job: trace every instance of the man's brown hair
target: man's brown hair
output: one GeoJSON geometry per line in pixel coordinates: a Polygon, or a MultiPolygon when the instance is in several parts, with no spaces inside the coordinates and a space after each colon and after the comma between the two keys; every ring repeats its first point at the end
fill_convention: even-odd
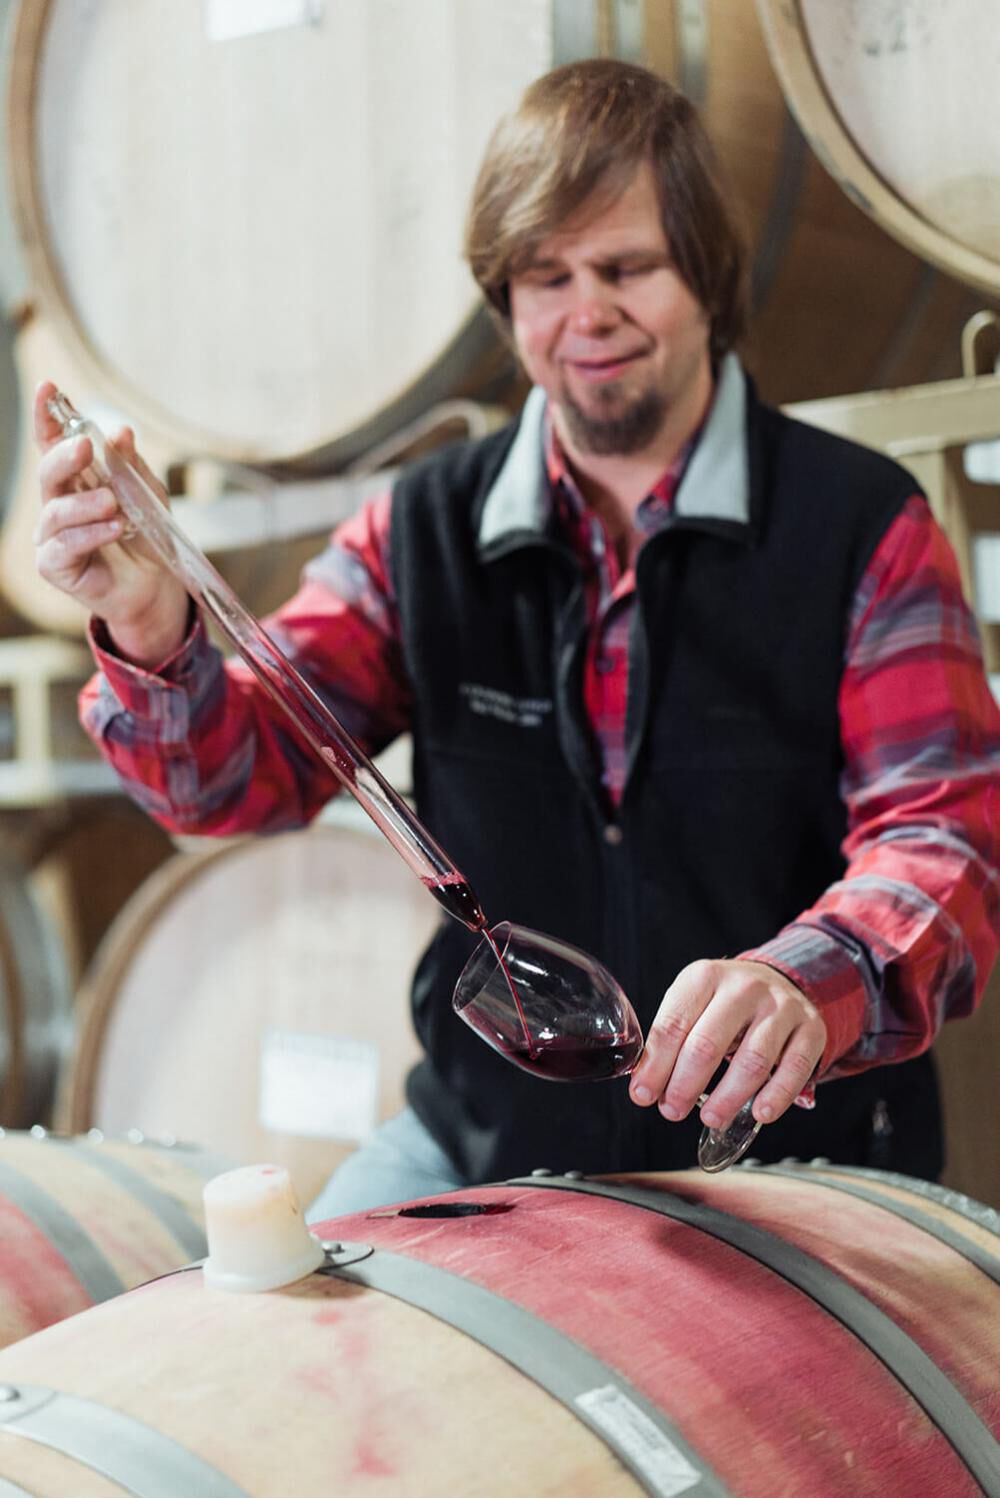
{"type": "Polygon", "coordinates": [[[502,119],[491,137],[475,185],[466,228],[465,253],[473,273],[488,302],[503,324],[510,325],[509,278],[527,267],[542,240],[565,224],[595,191],[607,191],[609,202],[623,190],[644,160],[652,166],[665,234],[677,271],[710,318],[712,355],[716,359],[737,342],[744,329],[746,310],[745,256],[741,240],[727,209],[715,156],[693,104],[682,93],[647,69],[611,59],[587,59],[554,69],[530,85],[515,112],[502,119]]]}

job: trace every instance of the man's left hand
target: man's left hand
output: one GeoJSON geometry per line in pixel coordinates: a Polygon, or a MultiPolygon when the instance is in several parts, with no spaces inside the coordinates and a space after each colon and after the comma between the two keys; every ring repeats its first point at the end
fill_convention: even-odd
{"type": "Polygon", "coordinates": [[[747,1100],[757,1094],[753,1114],[763,1123],[772,1122],[792,1104],[812,1076],[826,1043],[826,1026],[819,1012],[802,991],[779,971],[759,961],[737,960],[700,960],[683,969],[666,992],[647,1037],[645,1051],[630,1081],[630,1096],[640,1107],[656,1104],[664,1117],[675,1122],[688,1114],[725,1058],[731,1056],[727,1070],[701,1111],[701,1121],[711,1128],[724,1128],[747,1100]]]}

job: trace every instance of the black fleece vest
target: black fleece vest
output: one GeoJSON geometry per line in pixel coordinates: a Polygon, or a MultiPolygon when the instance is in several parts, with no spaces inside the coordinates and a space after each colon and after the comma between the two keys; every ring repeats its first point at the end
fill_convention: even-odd
{"type": "MultiPolygon", "coordinates": [[[[624,986],[646,1030],[671,979],[690,960],[734,954],[771,937],[842,873],[845,812],[837,787],[842,765],[837,702],[850,606],[867,562],[915,484],[904,471],[880,456],[797,423],[755,401],[747,407],[751,497],[750,523],[675,517],[639,551],[627,721],[629,775],[620,808],[608,810],[581,696],[584,605],[578,564],[553,532],[509,532],[482,549],[478,537],[484,502],[514,438],[512,429],[433,457],[399,479],[393,499],[392,560],[408,672],[414,693],[414,774],[418,813],[474,887],[490,920],[510,919],[570,940],[603,960],[624,986]]],[[[629,1102],[626,1082],[553,1084],[517,1071],[472,1034],[450,1010],[453,985],[475,939],[447,918],[416,971],[413,1018],[427,1055],[409,1078],[409,1102],[472,1182],[544,1167],[592,1172],[676,1168],[693,1164],[698,1120],[675,1126],[629,1102]]],[[[934,1175],[941,1166],[936,1096],[928,1058],[822,1086],[814,1113],[795,1108],[761,1133],[753,1151],[762,1159],[822,1156],[934,1175]]]]}

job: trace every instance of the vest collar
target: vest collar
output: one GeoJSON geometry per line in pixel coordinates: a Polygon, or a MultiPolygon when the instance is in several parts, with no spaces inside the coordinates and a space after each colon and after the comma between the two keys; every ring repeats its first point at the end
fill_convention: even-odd
{"type": "MultiPolygon", "coordinates": [[[[730,354],[723,360],[710,415],[677,489],[670,525],[702,529],[747,540],[751,527],[750,474],[747,440],[748,382],[736,355],[730,354]]],[[[483,504],[478,534],[478,550],[485,552],[542,537],[547,533],[552,507],[545,462],[544,429],[547,398],[541,387],[533,387],[525,401],[515,438],[483,504]]]]}

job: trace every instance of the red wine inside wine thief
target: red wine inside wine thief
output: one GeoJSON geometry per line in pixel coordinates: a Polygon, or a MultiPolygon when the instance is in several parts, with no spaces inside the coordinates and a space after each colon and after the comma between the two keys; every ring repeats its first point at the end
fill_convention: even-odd
{"type": "Polygon", "coordinates": [[[468,882],[459,876],[446,876],[439,880],[429,877],[422,878],[422,882],[442,908],[451,916],[474,931],[486,931],[487,919],[475,894],[468,882]]]}

